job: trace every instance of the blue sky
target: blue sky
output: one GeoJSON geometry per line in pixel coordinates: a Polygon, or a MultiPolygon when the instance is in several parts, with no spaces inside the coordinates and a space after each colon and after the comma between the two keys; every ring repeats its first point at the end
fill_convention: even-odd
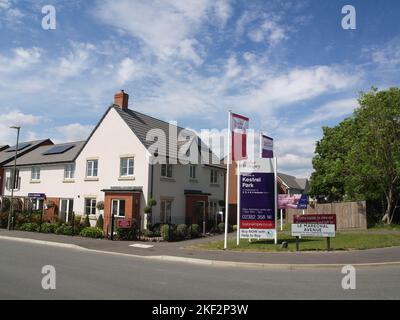
{"type": "Polygon", "coordinates": [[[113,99],[113,94],[121,88],[130,93],[130,108],[167,120],[177,120],[179,125],[196,129],[222,129],[226,127],[227,110],[231,109],[250,117],[250,126],[274,137],[281,171],[307,177],[312,169],[311,161],[316,141],[321,138],[321,126],[332,126],[351,114],[357,103],[359,92],[375,86],[381,89],[398,85],[400,61],[400,26],[398,22],[400,2],[395,0],[329,1],[312,0],[284,1],[195,0],[135,1],[126,0],[44,1],[0,0],[0,143],[13,144],[15,133],[8,128],[10,124],[18,123],[23,126],[22,139],[51,138],[56,142],[85,139],[113,99]],[[342,7],[347,4],[354,5],[357,15],[357,30],[345,30],[341,28],[342,7]],[[42,7],[49,4],[56,8],[57,30],[45,30],[41,28],[42,7]]]}

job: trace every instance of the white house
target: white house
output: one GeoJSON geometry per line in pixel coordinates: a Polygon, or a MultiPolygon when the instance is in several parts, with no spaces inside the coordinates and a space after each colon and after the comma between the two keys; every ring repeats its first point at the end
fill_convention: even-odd
{"type": "MultiPolygon", "coordinates": [[[[181,164],[171,150],[187,145],[189,149],[185,154],[190,155],[193,151],[200,150],[200,156],[215,159],[214,155],[192,131],[189,135],[195,139],[182,141],[172,135],[173,129],[180,135],[185,129],[172,126],[168,123],[128,108],[128,95],[122,91],[115,95],[115,102],[107,110],[86,141],[41,147],[16,159],[21,183],[14,192],[15,196],[37,198],[35,206],[40,206],[40,197],[45,195],[47,202],[50,198],[55,204],[52,213],[64,219],[68,219],[72,210],[78,215],[87,214],[94,219],[99,213],[96,206],[99,201],[104,201],[104,229],[109,228],[111,213],[118,217],[132,218],[140,223],[141,228],[146,228],[147,223],[196,223],[201,224],[205,221],[214,220],[219,210],[219,201],[224,199],[225,181],[225,167],[217,163],[199,163],[192,161],[188,164],[181,164]],[[159,130],[165,137],[165,146],[154,150],[155,140],[149,137],[149,133],[159,130]],[[156,200],[156,204],[152,209],[151,221],[147,221],[144,210],[150,198],[156,200]],[[167,160],[161,163],[154,163],[155,159],[163,157],[167,160]]],[[[7,163],[5,176],[10,177],[12,164],[7,163]]],[[[10,189],[3,183],[5,196],[10,196],[10,189]]]]}

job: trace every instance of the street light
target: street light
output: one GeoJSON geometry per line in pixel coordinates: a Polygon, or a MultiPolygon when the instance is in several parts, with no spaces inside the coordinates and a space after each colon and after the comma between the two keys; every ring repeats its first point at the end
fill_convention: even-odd
{"type": "Polygon", "coordinates": [[[17,177],[16,172],[16,166],[18,149],[20,129],[22,129],[18,126],[12,126],[9,128],[18,130],[17,131],[17,137],[15,151],[14,162],[13,171],[11,179],[12,184],[11,189],[11,201],[9,214],[8,221],[8,230],[14,229],[14,220],[12,224],[11,223],[11,218],[14,218],[14,194],[14,189],[16,185],[16,181],[17,177]]]}

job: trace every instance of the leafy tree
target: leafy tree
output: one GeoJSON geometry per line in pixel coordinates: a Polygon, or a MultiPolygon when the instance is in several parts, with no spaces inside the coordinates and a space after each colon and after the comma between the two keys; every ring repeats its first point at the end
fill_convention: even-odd
{"type": "Polygon", "coordinates": [[[399,200],[400,182],[400,88],[394,88],[384,91],[379,91],[374,87],[369,93],[361,93],[359,100],[360,106],[350,118],[346,119],[333,128],[323,127],[323,138],[317,143],[313,163],[314,171],[311,177],[310,195],[325,195],[330,201],[351,200],[358,200],[363,199],[368,200],[381,201],[385,202],[385,210],[382,221],[386,223],[392,223],[395,212],[395,208],[399,200]]]}

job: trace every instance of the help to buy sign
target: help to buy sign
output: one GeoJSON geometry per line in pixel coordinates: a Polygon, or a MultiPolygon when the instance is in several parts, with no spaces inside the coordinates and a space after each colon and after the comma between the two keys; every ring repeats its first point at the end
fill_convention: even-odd
{"type": "Polygon", "coordinates": [[[269,159],[257,159],[257,161],[242,161],[239,165],[240,203],[239,207],[240,213],[240,238],[269,239],[274,238],[275,234],[275,194],[274,190],[275,178],[273,172],[268,172],[272,167],[269,159]]]}
{"type": "Polygon", "coordinates": [[[307,215],[296,215],[293,217],[294,221],[293,222],[291,231],[293,236],[316,237],[335,237],[336,227],[336,214],[309,214],[307,215]]]}

